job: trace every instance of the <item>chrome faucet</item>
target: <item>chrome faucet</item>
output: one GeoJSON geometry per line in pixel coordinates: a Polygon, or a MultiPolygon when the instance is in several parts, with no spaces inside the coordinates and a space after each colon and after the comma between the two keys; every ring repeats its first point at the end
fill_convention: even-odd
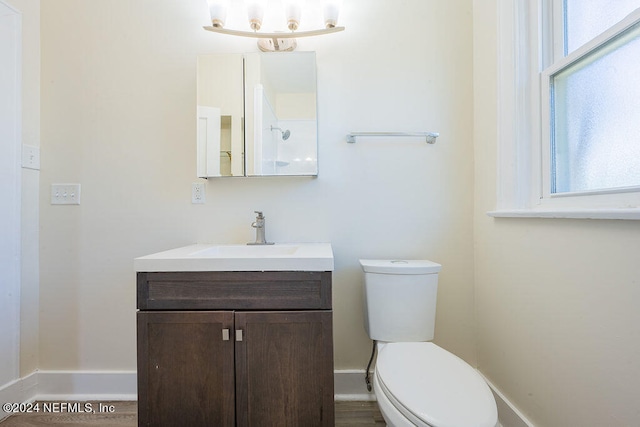
{"type": "Polygon", "coordinates": [[[257,214],[256,221],[251,224],[252,227],[256,229],[256,238],[255,242],[250,242],[246,245],[273,245],[273,242],[267,242],[265,236],[265,218],[261,211],[253,211],[257,214]]]}

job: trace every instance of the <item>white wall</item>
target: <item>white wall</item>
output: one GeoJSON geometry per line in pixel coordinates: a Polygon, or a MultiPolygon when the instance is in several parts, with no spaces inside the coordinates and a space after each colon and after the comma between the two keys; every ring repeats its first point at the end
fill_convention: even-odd
{"type": "Polygon", "coordinates": [[[353,0],[344,4],[345,32],[299,41],[299,49],[317,51],[318,79],[320,169],[318,178],[270,178],[209,180],[206,184],[207,205],[190,204],[190,188],[195,179],[195,153],[196,55],[206,53],[256,51],[255,41],[205,32],[206,8],[203,1],[60,0],[42,3],[42,115],[43,155],[41,210],[41,369],[135,369],[135,279],[132,262],[134,257],[195,242],[243,243],[252,240],[254,209],[266,212],[268,239],[275,241],[332,241],[336,262],[333,290],[336,369],[364,368],[371,348],[362,326],[361,275],[357,262],[360,257],[427,258],[443,263],[438,306],[436,341],[474,365],[472,210],[473,193],[472,126],[472,22],[471,1],[408,0],[399,9],[382,0],[353,0]],[[344,142],[348,131],[440,131],[436,146],[419,141],[359,141],[353,145],[344,142]],[[50,206],[48,188],[53,181],[82,183],[82,206],[50,206]],[[395,31],[381,31],[381,22],[395,31]]]}
{"type": "Polygon", "coordinates": [[[475,231],[476,296],[478,359],[479,369],[537,426],[640,426],[640,311],[637,306],[640,296],[640,221],[522,219],[490,218],[485,213],[496,208],[497,110],[496,88],[497,68],[496,1],[475,1],[474,6],[475,231]]]}

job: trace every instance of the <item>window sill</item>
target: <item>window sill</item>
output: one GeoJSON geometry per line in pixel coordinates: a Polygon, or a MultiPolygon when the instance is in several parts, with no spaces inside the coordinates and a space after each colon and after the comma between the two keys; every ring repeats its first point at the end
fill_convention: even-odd
{"type": "Polygon", "coordinates": [[[489,211],[486,215],[497,218],[543,218],[566,219],[598,219],[631,220],[640,220],[640,208],[626,208],[624,209],[572,209],[563,210],[559,209],[551,210],[543,210],[525,209],[503,210],[489,211]]]}

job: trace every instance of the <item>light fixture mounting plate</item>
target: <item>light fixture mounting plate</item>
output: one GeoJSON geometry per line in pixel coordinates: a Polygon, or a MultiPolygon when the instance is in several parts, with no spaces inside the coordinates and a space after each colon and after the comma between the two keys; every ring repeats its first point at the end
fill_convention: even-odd
{"type": "Polygon", "coordinates": [[[297,44],[296,39],[292,38],[288,38],[284,39],[280,38],[264,38],[258,40],[257,44],[259,48],[262,52],[288,52],[296,50],[297,44]]]}

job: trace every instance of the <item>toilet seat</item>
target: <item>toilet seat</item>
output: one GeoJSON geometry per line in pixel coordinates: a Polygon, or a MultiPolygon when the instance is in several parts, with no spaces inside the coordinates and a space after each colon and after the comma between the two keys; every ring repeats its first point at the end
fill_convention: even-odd
{"type": "Polygon", "coordinates": [[[497,422],[497,409],[492,393],[483,378],[468,364],[456,356],[430,342],[409,342],[407,343],[390,343],[380,345],[376,366],[376,374],[380,387],[375,393],[383,393],[398,411],[415,424],[436,427],[494,427],[497,422]]]}

